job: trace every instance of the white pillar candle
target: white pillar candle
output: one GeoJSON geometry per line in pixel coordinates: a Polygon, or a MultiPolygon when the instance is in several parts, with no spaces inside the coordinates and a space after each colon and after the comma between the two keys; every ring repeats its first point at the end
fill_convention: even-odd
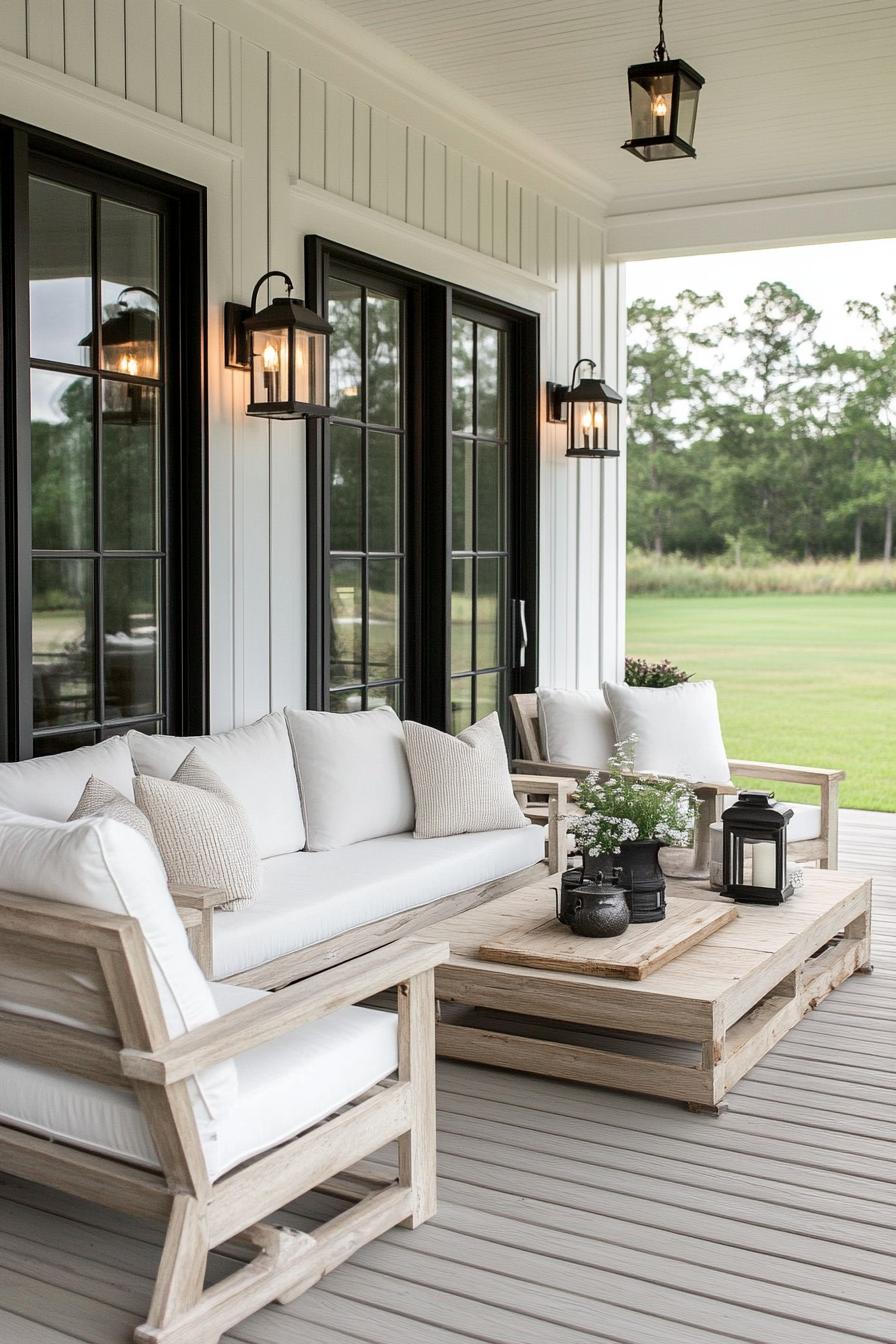
{"type": "Polygon", "coordinates": [[[776,857],[776,847],[774,843],[766,842],[759,842],[752,845],[752,883],[753,887],[775,888],[777,872],[776,857]]]}

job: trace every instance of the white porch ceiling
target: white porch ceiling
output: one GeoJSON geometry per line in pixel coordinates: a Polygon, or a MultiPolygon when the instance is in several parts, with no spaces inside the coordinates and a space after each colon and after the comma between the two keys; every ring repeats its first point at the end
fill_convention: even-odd
{"type": "Polygon", "coordinates": [[[391,45],[567,160],[576,159],[592,178],[597,191],[612,198],[611,213],[890,183],[896,176],[896,0],[666,0],[666,33],[671,55],[686,58],[706,79],[697,123],[697,160],[644,164],[619,149],[627,134],[626,67],[649,58],[657,37],[655,0],[326,0],[326,5],[391,45]]]}

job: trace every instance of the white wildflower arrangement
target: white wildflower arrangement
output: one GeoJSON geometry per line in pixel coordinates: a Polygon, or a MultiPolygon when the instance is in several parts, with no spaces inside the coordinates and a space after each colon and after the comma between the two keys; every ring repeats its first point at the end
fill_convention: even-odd
{"type": "Polygon", "coordinates": [[[683,781],[651,775],[635,775],[634,760],[637,737],[633,735],[617,745],[604,777],[594,771],[581,782],[572,798],[585,815],[570,818],[570,830],[581,853],[590,856],[615,853],[625,841],[656,840],[667,846],[684,847],[690,843],[699,802],[691,788],[683,781]]]}

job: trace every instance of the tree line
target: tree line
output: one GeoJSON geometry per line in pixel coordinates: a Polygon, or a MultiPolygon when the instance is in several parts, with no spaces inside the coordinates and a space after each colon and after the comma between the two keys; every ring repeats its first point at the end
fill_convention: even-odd
{"type": "Polygon", "coordinates": [[[818,337],[820,313],[784,282],[761,282],[736,317],[724,314],[721,294],[680,293],[672,306],[641,298],[629,307],[628,467],[629,539],[635,546],[661,554],[675,551],[695,557],[726,554],[741,565],[767,557],[806,559],[837,555],[892,558],[896,486],[896,286],[877,302],[851,301],[846,306],[868,338],[857,347],[835,348],[818,337]]]}

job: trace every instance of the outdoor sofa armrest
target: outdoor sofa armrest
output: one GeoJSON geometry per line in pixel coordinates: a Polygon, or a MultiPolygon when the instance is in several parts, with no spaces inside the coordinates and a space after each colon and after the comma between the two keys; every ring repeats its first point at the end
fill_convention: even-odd
{"type": "Polygon", "coordinates": [[[187,1079],[199,1071],[236,1056],[343,1007],[350,1006],[429,971],[448,959],[448,944],[433,944],[411,939],[403,939],[248,1004],[188,1032],[152,1053],[127,1048],[119,1052],[122,1070],[126,1077],[159,1085],[169,1085],[187,1079]]]}
{"type": "Polygon", "coordinates": [[[578,781],[567,772],[557,771],[549,777],[532,767],[535,763],[514,761],[514,772],[511,777],[514,792],[518,799],[525,798],[520,804],[526,812],[529,795],[534,794],[548,799],[547,814],[547,857],[549,872],[553,874],[565,868],[567,863],[567,811],[570,795],[574,790],[578,781]]]}
{"type": "Polygon", "coordinates": [[[169,890],[173,901],[186,928],[191,950],[206,978],[213,978],[213,919],[215,908],[229,900],[228,894],[220,888],[209,888],[180,884],[171,884],[169,890]]]}
{"type": "Polygon", "coordinates": [[[735,759],[730,759],[729,764],[732,774],[738,774],[752,778],[776,780],[787,782],[821,786],[842,781],[846,776],[846,772],[841,770],[735,759]]]}

